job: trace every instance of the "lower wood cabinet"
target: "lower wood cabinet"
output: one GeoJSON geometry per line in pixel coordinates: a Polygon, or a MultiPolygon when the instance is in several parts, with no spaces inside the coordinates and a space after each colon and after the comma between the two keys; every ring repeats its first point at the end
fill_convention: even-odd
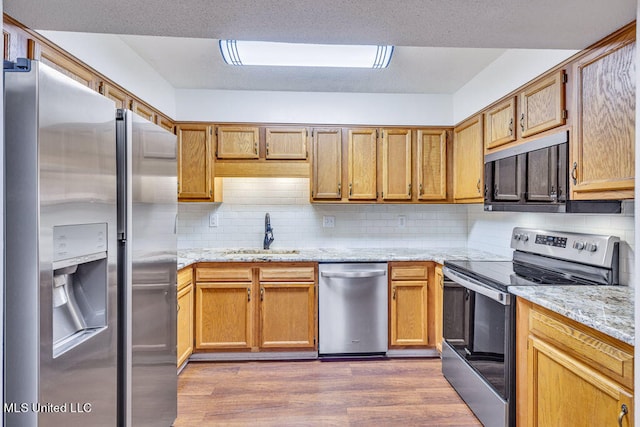
{"type": "Polygon", "coordinates": [[[632,426],[634,414],[633,397],[633,347],[576,322],[519,298],[517,304],[517,349],[516,353],[517,387],[517,414],[519,426],[547,426],[551,425],[600,426],[611,425],[632,426]]]}
{"type": "Polygon", "coordinates": [[[429,345],[428,279],[430,263],[424,262],[389,262],[389,293],[390,308],[389,331],[389,348],[424,347],[429,345]]]}
{"type": "Polygon", "coordinates": [[[248,263],[212,263],[196,267],[195,323],[195,345],[197,351],[215,351],[312,350],[316,350],[317,322],[317,263],[275,263],[268,266],[248,263]]]}
{"type": "Polygon", "coordinates": [[[441,353],[442,352],[443,330],[443,320],[444,276],[442,269],[442,265],[439,264],[435,266],[434,277],[435,298],[434,305],[434,332],[436,349],[441,353]]]}
{"type": "Polygon", "coordinates": [[[189,357],[193,353],[194,331],[194,318],[193,314],[194,300],[194,293],[191,266],[178,271],[177,304],[178,302],[177,325],[177,366],[180,367],[189,357]]]}

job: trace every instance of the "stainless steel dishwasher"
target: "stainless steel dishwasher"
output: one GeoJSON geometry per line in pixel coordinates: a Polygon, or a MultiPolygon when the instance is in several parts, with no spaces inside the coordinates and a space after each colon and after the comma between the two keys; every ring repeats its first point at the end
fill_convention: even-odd
{"type": "Polygon", "coordinates": [[[331,263],[319,265],[319,356],[344,357],[370,355],[383,355],[387,352],[388,336],[388,308],[387,263],[331,263]]]}

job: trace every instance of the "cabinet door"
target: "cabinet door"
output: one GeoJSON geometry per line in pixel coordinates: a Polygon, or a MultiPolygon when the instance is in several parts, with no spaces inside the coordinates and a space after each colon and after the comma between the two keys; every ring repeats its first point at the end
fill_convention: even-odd
{"type": "Polygon", "coordinates": [[[180,125],[177,130],[178,140],[178,198],[184,200],[211,200],[213,197],[212,174],[211,143],[211,127],[204,125],[180,125]]]}
{"type": "Polygon", "coordinates": [[[377,169],[377,129],[350,129],[348,132],[348,169],[349,191],[348,196],[349,200],[375,200],[377,197],[377,183],[376,179],[377,169]]]}
{"type": "Polygon", "coordinates": [[[39,43],[38,46],[38,52],[36,57],[43,63],[59,71],[93,90],[98,90],[98,77],[93,72],[65,54],[47,45],[39,43]]]}
{"type": "Polygon", "coordinates": [[[15,21],[12,18],[5,14],[3,17],[3,24],[4,56],[4,60],[14,61],[18,58],[25,58],[34,59],[34,54],[35,42],[27,32],[15,21]]]}
{"type": "Polygon", "coordinates": [[[193,351],[193,313],[194,297],[193,285],[189,284],[178,292],[177,334],[177,366],[179,367],[186,361],[193,351]]]}
{"type": "Polygon", "coordinates": [[[382,132],[382,200],[410,200],[412,196],[411,184],[412,174],[412,160],[411,152],[412,148],[411,135],[411,130],[407,129],[383,129],[382,132]]]}
{"type": "Polygon", "coordinates": [[[218,159],[257,159],[259,156],[259,127],[221,126],[216,128],[217,144],[216,155],[218,159]]]}
{"type": "Polygon", "coordinates": [[[622,412],[622,405],[626,406],[628,413],[622,417],[622,426],[631,426],[633,418],[633,396],[621,386],[558,348],[531,335],[528,340],[528,426],[548,426],[552,425],[565,426],[595,426],[618,425],[618,418],[622,412]]]}
{"type": "Polygon", "coordinates": [[[443,302],[444,280],[444,276],[441,265],[437,265],[435,268],[435,298],[434,311],[435,309],[434,318],[434,332],[436,349],[441,353],[442,351],[443,329],[443,302]]]}
{"type": "Polygon", "coordinates": [[[173,122],[168,118],[159,114],[156,114],[156,124],[168,131],[172,133],[175,133],[175,126],[173,122]]]}
{"type": "Polygon", "coordinates": [[[565,106],[565,93],[564,89],[565,75],[563,71],[558,71],[556,73],[544,78],[525,89],[519,96],[521,101],[520,120],[521,137],[527,137],[561,125],[565,124],[566,113],[565,106]]]}
{"type": "Polygon", "coordinates": [[[578,102],[577,111],[575,140],[572,144],[572,190],[574,199],[617,199],[634,197],[635,157],[635,133],[636,59],[635,26],[610,43],[605,49],[598,50],[580,60],[574,67],[578,102]]]}
{"type": "Polygon", "coordinates": [[[316,310],[315,283],[269,282],[260,282],[260,348],[315,349],[315,337],[316,325],[315,316],[316,310]]]}
{"type": "Polygon", "coordinates": [[[542,202],[554,202],[558,200],[559,193],[558,176],[558,169],[556,166],[558,163],[558,146],[554,146],[530,152],[526,154],[527,162],[527,185],[526,198],[529,201],[542,202]]]}
{"type": "Polygon", "coordinates": [[[133,100],[135,101],[131,101],[131,110],[140,116],[153,123],[157,122],[156,121],[156,114],[154,110],[149,106],[139,101],[133,100]]]}
{"type": "Polygon", "coordinates": [[[99,93],[115,102],[117,108],[125,109],[129,108],[131,100],[128,94],[122,90],[106,82],[100,82],[98,91],[99,93]]]}
{"type": "Polygon", "coordinates": [[[252,318],[254,293],[251,282],[218,282],[214,283],[196,283],[195,317],[196,327],[195,333],[196,349],[240,349],[251,348],[253,344],[253,325],[252,318]]]}
{"type": "Polygon", "coordinates": [[[425,346],[428,344],[427,323],[427,281],[391,281],[391,317],[390,321],[391,337],[391,346],[413,346],[418,345],[425,346]]]}
{"type": "Polygon", "coordinates": [[[516,201],[520,200],[521,196],[522,161],[523,157],[517,156],[513,156],[501,159],[493,162],[493,194],[493,200],[502,201],[516,201]]]}
{"type": "Polygon", "coordinates": [[[506,101],[496,106],[485,113],[485,136],[484,140],[486,149],[492,149],[516,140],[515,126],[516,114],[516,98],[512,97],[506,101]]]}
{"type": "Polygon", "coordinates": [[[454,129],[454,199],[463,202],[483,202],[483,196],[482,190],[483,186],[483,150],[482,115],[478,115],[464,123],[454,129]]]}
{"type": "Polygon", "coordinates": [[[308,132],[306,128],[266,128],[265,134],[266,146],[266,159],[296,159],[303,160],[307,158],[307,144],[308,132]]]}
{"type": "Polygon", "coordinates": [[[340,128],[316,128],[312,130],[313,149],[312,166],[312,191],[311,195],[313,200],[334,199],[341,199],[342,195],[342,132],[340,128]]]}
{"type": "Polygon", "coordinates": [[[417,165],[418,187],[418,200],[444,200],[447,196],[446,192],[447,172],[447,130],[417,130],[417,165]]]}

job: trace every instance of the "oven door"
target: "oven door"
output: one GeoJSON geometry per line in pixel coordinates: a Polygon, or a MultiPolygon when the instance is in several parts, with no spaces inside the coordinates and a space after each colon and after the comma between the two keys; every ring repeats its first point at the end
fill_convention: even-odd
{"type": "Polygon", "coordinates": [[[515,392],[514,349],[515,329],[514,325],[515,317],[509,294],[498,290],[445,266],[444,271],[446,279],[443,297],[443,355],[442,366],[443,374],[484,424],[494,426],[509,425],[514,416],[513,406],[515,392]]]}

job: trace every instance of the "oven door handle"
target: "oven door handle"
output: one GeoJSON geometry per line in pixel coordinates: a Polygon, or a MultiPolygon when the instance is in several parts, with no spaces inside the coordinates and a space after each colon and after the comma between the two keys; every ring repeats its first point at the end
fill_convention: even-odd
{"type": "Polygon", "coordinates": [[[450,279],[463,287],[487,297],[503,305],[510,305],[510,294],[488,287],[475,279],[469,277],[456,272],[445,266],[443,269],[443,273],[450,279]]]}

